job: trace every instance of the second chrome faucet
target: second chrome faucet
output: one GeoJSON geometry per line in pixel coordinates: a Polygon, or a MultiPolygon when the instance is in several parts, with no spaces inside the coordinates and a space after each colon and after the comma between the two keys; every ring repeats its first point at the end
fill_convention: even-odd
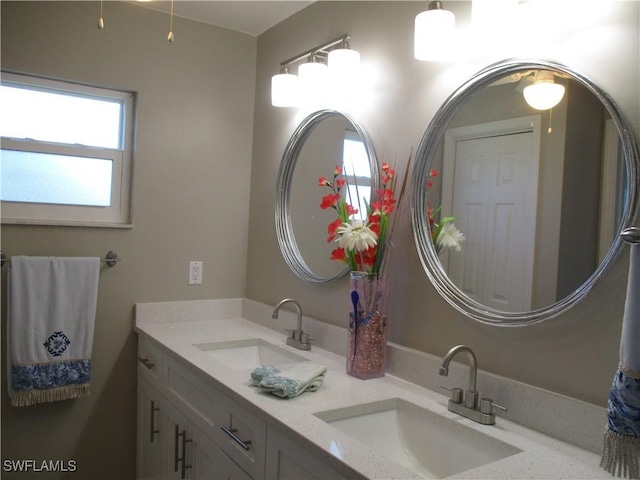
{"type": "Polygon", "coordinates": [[[290,299],[284,299],[276,305],[272,314],[272,318],[277,319],[280,308],[287,303],[292,303],[297,311],[297,325],[296,329],[287,330],[290,334],[287,339],[287,344],[300,350],[311,350],[311,345],[310,341],[312,337],[302,331],[302,308],[296,300],[290,299]]]}
{"type": "Polygon", "coordinates": [[[480,399],[480,394],[476,391],[477,369],[477,359],[472,349],[465,345],[459,345],[450,349],[444,358],[439,371],[440,376],[448,376],[449,370],[449,365],[453,357],[460,352],[465,352],[469,360],[469,377],[467,390],[464,391],[460,388],[442,387],[451,391],[451,397],[448,403],[448,409],[453,412],[482,424],[489,425],[495,424],[495,416],[492,409],[495,407],[506,411],[507,409],[500,405],[493,403],[492,399],[488,398],[480,399]]]}

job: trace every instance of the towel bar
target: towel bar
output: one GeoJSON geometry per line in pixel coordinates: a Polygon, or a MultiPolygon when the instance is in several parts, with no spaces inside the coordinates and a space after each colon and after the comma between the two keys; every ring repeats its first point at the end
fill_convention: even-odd
{"type": "MultiPolygon", "coordinates": [[[[106,254],[105,259],[101,259],[101,262],[106,264],[111,267],[115,266],[120,260],[116,252],[112,250],[106,254]]],[[[6,258],[4,251],[0,250],[0,267],[4,266],[5,262],[11,262],[11,260],[6,258]]]]}

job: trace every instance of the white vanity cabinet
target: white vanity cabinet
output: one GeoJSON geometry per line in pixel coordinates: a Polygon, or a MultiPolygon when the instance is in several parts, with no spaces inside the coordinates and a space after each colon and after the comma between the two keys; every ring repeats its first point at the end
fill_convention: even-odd
{"type": "Polygon", "coordinates": [[[230,395],[223,393],[212,378],[177,357],[170,350],[165,350],[143,336],[139,336],[137,448],[137,478],[159,480],[225,479],[229,480],[294,479],[341,479],[345,478],[305,449],[304,445],[271,426],[267,429],[267,422],[232,399],[230,395]]]}
{"type": "Polygon", "coordinates": [[[137,479],[189,480],[194,479],[260,479],[264,477],[266,434],[266,423],[245,409],[234,403],[207,380],[171,355],[166,353],[147,340],[139,338],[137,449],[137,479]]]}

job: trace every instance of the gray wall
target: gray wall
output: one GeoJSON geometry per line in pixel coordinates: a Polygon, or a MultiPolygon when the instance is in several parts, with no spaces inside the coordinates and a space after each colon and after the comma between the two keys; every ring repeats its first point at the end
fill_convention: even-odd
{"type": "MultiPolygon", "coordinates": [[[[2,225],[2,249],[9,255],[103,256],[113,248],[123,261],[114,268],[105,267],[101,274],[92,363],[91,397],[20,409],[8,406],[5,372],[2,368],[2,459],[76,459],[78,472],[51,477],[127,479],[135,476],[136,335],[132,333],[134,302],[240,297],[244,296],[248,220],[256,51],[256,37],[177,18],[174,23],[175,43],[167,43],[168,16],[127,2],[104,2],[105,30],[96,29],[99,2],[2,2],[2,68],[139,92],[133,199],[134,228],[127,230],[95,228],[24,226],[2,225]],[[204,261],[202,286],[187,286],[189,260],[204,261]]],[[[3,471],[3,478],[15,478],[3,471]]]]}
{"type": "MultiPolygon", "coordinates": [[[[274,108],[269,105],[269,81],[281,61],[347,31],[352,37],[351,46],[361,52],[366,83],[362,88],[364,99],[345,108],[369,133],[379,159],[396,162],[398,171],[403,171],[412,147],[416,147],[436,109],[458,85],[485,65],[509,56],[546,56],[576,68],[604,88],[620,106],[638,134],[640,113],[638,2],[614,2],[612,15],[590,29],[571,30],[566,18],[549,18],[544,31],[525,25],[500,42],[511,51],[498,51],[491,47],[468,59],[454,64],[417,62],[412,55],[413,18],[425,5],[421,2],[322,2],[314,4],[259,37],[247,286],[247,297],[272,304],[287,296],[298,299],[309,316],[346,327],[349,308],[348,281],[344,279],[327,285],[304,284],[289,271],[278,252],[272,217],[273,185],[281,155],[288,138],[305,112],[274,108]]],[[[545,324],[523,328],[498,328],[474,323],[452,309],[437,294],[421,268],[413,243],[408,208],[404,208],[394,241],[393,260],[390,267],[391,282],[389,323],[391,341],[437,355],[444,355],[451,346],[462,343],[471,345],[476,351],[481,369],[604,406],[617,364],[620,330],[625,294],[628,259],[626,250],[612,269],[583,302],[565,314],[545,324]]],[[[470,2],[447,2],[461,28],[469,26],[470,2]]]]}

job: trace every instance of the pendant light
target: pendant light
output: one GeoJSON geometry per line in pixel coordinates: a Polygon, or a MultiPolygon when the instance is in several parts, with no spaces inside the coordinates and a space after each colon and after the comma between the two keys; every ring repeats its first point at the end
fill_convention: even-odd
{"type": "Polygon", "coordinates": [[[418,14],[415,19],[414,44],[414,57],[419,60],[426,61],[435,61],[446,60],[449,56],[454,38],[455,24],[455,17],[453,13],[443,9],[441,1],[435,0],[429,2],[427,10],[418,14]]]}
{"type": "Polygon", "coordinates": [[[547,110],[557,105],[563,98],[565,92],[565,88],[562,84],[555,83],[553,72],[542,70],[536,73],[534,83],[524,88],[523,93],[526,102],[533,108],[539,110],[547,110]]]}

